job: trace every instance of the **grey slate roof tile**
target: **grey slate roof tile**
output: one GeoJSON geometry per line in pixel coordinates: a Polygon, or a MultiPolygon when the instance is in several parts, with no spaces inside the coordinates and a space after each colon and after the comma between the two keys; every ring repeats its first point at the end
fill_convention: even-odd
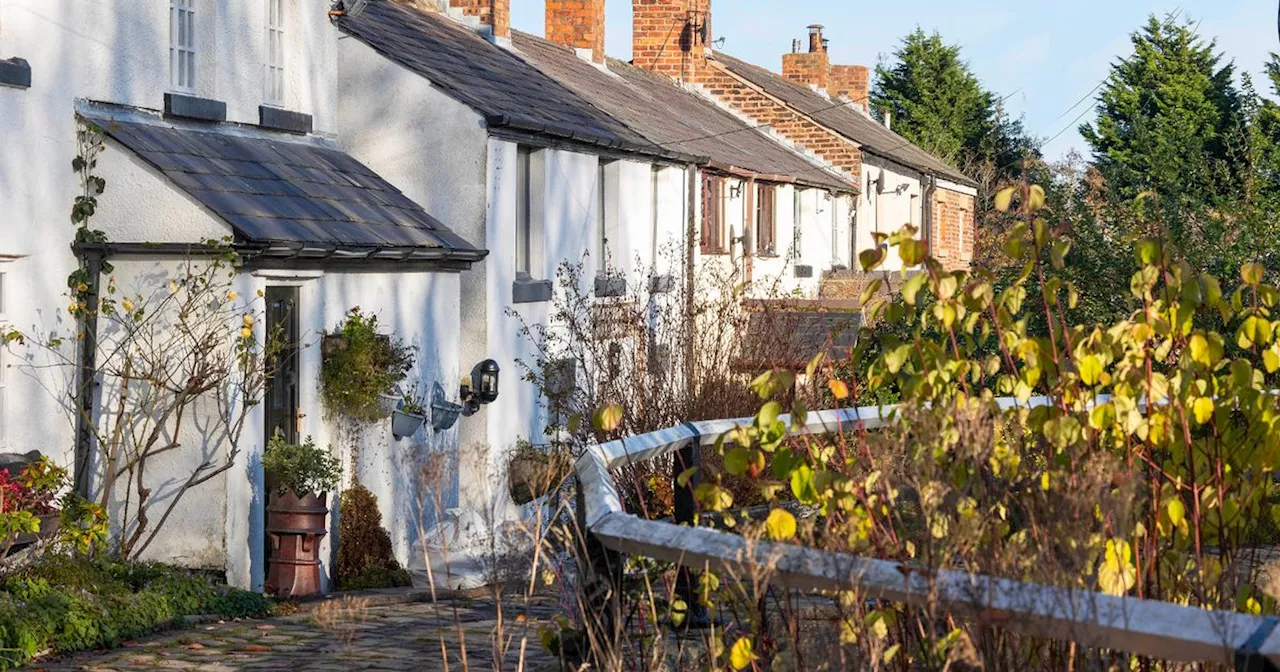
{"type": "Polygon", "coordinates": [[[240,242],[327,249],[432,248],[466,261],[478,260],[484,254],[452,232],[375,173],[342,152],[312,144],[147,123],[86,115],[112,138],[163,173],[174,184],[230,224],[240,242]]]}
{"type": "Polygon", "coordinates": [[[339,28],[360,40],[388,58],[425,77],[452,97],[488,117],[506,116],[543,129],[548,133],[608,146],[626,147],[638,151],[661,151],[645,138],[609,116],[602,114],[589,103],[515,55],[490,43],[482,37],[439,14],[417,10],[398,3],[375,0],[357,17],[346,16],[337,20],[339,28]]]}
{"type": "Polygon", "coordinates": [[[785,147],[699,95],[681,89],[668,80],[615,60],[609,63],[612,75],[586,62],[567,49],[523,32],[513,31],[513,41],[519,53],[500,48],[441,14],[423,11],[385,0],[373,0],[359,16],[339,18],[338,27],[388,58],[425,77],[445,93],[485,116],[491,127],[505,126],[627,151],[705,161],[763,174],[791,176],[809,185],[845,191],[856,191],[856,186],[785,147]]]}
{"type": "Polygon", "coordinates": [[[688,155],[704,157],[720,164],[762,174],[791,176],[806,184],[845,191],[855,191],[854,185],[767,136],[700,95],[678,87],[670,79],[635,67],[615,59],[609,59],[607,72],[582,59],[569,49],[528,33],[513,30],[513,43],[525,57],[563,85],[590,101],[604,113],[611,115],[642,134],[655,144],[688,155]]]}
{"type": "Polygon", "coordinates": [[[713,57],[735,74],[747,80],[788,105],[861,145],[864,151],[940,177],[974,187],[975,182],[960,171],[867,116],[838,101],[831,100],[809,87],[792,82],[776,73],[716,51],[713,57]]]}

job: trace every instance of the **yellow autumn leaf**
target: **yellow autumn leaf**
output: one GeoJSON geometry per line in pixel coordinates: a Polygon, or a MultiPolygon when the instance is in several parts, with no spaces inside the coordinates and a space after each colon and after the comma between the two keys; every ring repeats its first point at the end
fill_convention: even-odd
{"type": "Polygon", "coordinates": [[[1031,185],[1029,191],[1029,199],[1028,206],[1033,211],[1037,211],[1043,208],[1045,204],[1045,190],[1039,185],[1031,185]]]}
{"type": "Polygon", "coordinates": [[[797,528],[797,524],[796,520],[792,514],[783,509],[775,508],[770,513],[766,520],[765,526],[769,537],[775,541],[785,541],[794,538],[797,528]]]}
{"type": "Polygon", "coordinates": [[[1210,349],[1208,341],[1202,334],[1193,334],[1190,339],[1188,344],[1190,353],[1192,360],[1205,366],[1211,366],[1211,360],[1210,349]]]}
{"type": "Polygon", "coordinates": [[[1107,541],[1103,561],[1098,571],[1098,580],[1099,586],[1105,593],[1118,596],[1127,593],[1136,583],[1137,572],[1132,562],[1132,551],[1127,541],[1113,539],[1107,541]]]}
{"type": "Polygon", "coordinates": [[[1012,200],[1015,191],[1013,187],[1006,187],[995,194],[994,202],[995,208],[1001,212],[1006,212],[1009,210],[1012,200]]]}
{"type": "Polygon", "coordinates": [[[594,427],[601,431],[615,431],[620,424],[623,416],[623,407],[617,404],[611,404],[600,408],[595,412],[592,419],[594,427]]]}
{"type": "Polygon", "coordinates": [[[1193,403],[1192,408],[1197,424],[1204,424],[1210,421],[1212,417],[1214,409],[1214,404],[1211,398],[1205,397],[1199,397],[1193,403]]]}
{"type": "Polygon", "coordinates": [[[756,657],[753,652],[753,648],[749,637],[741,637],[732,646],[730,650],[730,664],[734,670],[741,670],[747,668],[756,657]]]}
{"type": "Polygon", "coordinates": [[[1103,366],[1100,359],[1095,355],[1090,354],[1083,357],[1078,364],[1079,372],[1081,379],[1086,385],[1093,386],[1099,382],[1103,373],[1103,366]]]}
{"type": "Polygon", "coordinates": [[[849,393],[847,385],[842,381],[833,378],[828,381],[828,385],[832,394],[839,400],[843,400],[849,397],[849,393]]]}

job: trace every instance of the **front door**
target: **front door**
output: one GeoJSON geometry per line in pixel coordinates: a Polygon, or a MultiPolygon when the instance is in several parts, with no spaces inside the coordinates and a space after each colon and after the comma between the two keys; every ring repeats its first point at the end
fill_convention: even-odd
{"type": "Polygon", "coordinates": [[[291,286],[275,286],[266,288],[266,331],[268,339],[278,339],[281,347],[273,362],[268,362],[271,372],[265,395],[265,441],[279,433],[290,443],[299,443],[299,401],[298,392],[300,387],[298,353],[298,288],[291,286]]]}

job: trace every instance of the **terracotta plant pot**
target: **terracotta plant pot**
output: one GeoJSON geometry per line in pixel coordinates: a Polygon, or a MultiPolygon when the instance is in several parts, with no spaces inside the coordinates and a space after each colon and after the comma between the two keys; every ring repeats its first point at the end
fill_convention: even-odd
{"type": "Polygon", "coordinates": [[[415,415],[398,409],[392,413],[392,433],[397,439],[414,436],[425,422],[425,417],[421,415],[415,415]]]}
{"type": "Polygon", "coordinates": [[[508,476],[510,493],[514,502],[519,505],[527,504],[551,492],[562,482],[571,469],[571,463],[567,455],[559,454],[541,456],[517,457],[512,458],[508,466],[508,476]]]}
{"type": "Polygon", "coordinates": [[[321,590],[320,563],[318,555],[320,539],[327,534],[327,493],[314,493],[302,496],[289,492],[281,495],[272,490],[267,511],[267,530],[270,542],[270,555],[266,587],[267,592],[283,599],[303,597],[319,594],[321,590]]]}

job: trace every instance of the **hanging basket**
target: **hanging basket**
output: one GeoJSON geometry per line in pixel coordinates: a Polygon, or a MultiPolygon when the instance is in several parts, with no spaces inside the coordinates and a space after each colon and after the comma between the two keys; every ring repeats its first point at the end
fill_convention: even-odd
{"type": "Polygon", "coordinates": [[[392,413],[392,432],[396,439],[401,439],[415,435],[425,422],[425,416],[408,413],[397,409],[392,413]]]}

